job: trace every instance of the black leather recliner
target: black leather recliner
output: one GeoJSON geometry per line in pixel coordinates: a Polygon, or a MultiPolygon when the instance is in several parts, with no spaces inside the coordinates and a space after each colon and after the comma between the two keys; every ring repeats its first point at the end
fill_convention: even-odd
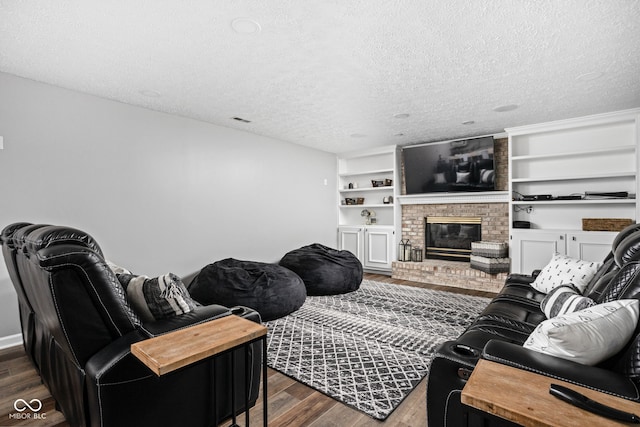
{"type": "MultiPolygon", "coordinates": [[[[430,367],[427,385],[427,409],[428,425],[432,427],[497,426],[515,426],[511,422],[483,412],[461,403],[461,392],[477,362],[481,358],[563,380],[634,401],[640,402],[640,327],[636,328],[635,337],[616,355],[596,366],[587,366],[530,350],[522,346],[535,327],[546,318],[539,305],[545,295],[530,286],[538,272],[529,275],[512,274],[508,277],[504,287],[475,320],[456,340],[442,343],[438,348],[430,367]]],[[[599,304],[617,299],[640,298],[640,224],[635,224],[621,231],[614,240],[611,253],[605,258],[602,266],[583,294],[599,304]]],[[[522,391],[526,394],[526,384],[522,391]]]]}
{"type": "MultiPolygon", "coordinates": [[[[4,258],[18,297],[21,326],[25,351],[67,420],[71,426],[117,427],[136,426],[212,426],[231,415],[231,358],[235,359],[235,374],[237,411],[243,410],[245,383],[245,351],[240,350],[222,355],[214,360],[205,360],[160,377],[156,376],[130,352],[131,344],[172,331],[233,314],[258,322],[261,318],[257,312],[243,307],[229,308],[217,305],[199,306],[192,312],[147,323],[142,322],[127,302],[123,288],[107,264],[96,241],[88,234],[73,228],[39,224],[18,223],[6,226],[1,235],[4,258]]],[[[253,406],[258,396],[262,353],[261,343],[253,343],[250,349],[249,405],[253,406]]]]}

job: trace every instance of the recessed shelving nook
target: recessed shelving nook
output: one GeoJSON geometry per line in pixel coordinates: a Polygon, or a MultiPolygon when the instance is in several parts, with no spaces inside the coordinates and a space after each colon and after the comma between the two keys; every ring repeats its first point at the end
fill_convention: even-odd
{"type": "Polygon", "coordinates": [[[510,208],[512,272],[522,272],[543,266],[550,257],[549,251],[564,252],[579,257],[596,260],[608,251],[615,232],[582,231],[582,218],[626,218],[636,221],[638,214],[636,196],[639,186],[637,175],[639,160],[638,144],[640,109],[629,110],[541,124],[506,129],[509,139],[509,181],[511,196],[510,208]],[[593,245],[577,245],[584,250],[580,253],[570,253],[573,242],[594,241],[593,245]],[[514,221],[531,224],[531,229],[513,228],[514,221]],[[549,239],[540,239],[547,232],[549,239]]]}
{"type": "Polygon", "coordinates": [[[343,154],[338,157],[338,201],[339,247],[351,251],[358,256],[366,269],[390,271],[392,262],[395,256],[395,237],[400,215],[397,200],[399,182],[397,146],[386,146],[374,149],[343,154]]]}

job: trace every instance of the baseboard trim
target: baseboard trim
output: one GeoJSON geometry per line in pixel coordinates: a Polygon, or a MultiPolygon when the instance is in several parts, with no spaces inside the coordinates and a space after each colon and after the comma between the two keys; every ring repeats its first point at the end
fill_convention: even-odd
{"type": "Polygon", "coordinates": [[[20,334],[14,334],[16,335],[11,335],[3,337],[0,337],[0,349],[3,349],[19,345],[22,345],[23,341],[22,340],[22,335],[20,334]]]}

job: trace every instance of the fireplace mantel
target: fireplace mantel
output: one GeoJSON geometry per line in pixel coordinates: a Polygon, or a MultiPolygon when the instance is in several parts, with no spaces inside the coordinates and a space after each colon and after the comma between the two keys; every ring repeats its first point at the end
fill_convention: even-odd
{"type": "Polygon", "coordinates": [[[437,204],[490,203],[509,203],[509,191],[490,191],[488,192],[475,192],[453,193],[436,193],[413,195],[402,195],[397,197],[401,205],[414,205],[437,204]]]}

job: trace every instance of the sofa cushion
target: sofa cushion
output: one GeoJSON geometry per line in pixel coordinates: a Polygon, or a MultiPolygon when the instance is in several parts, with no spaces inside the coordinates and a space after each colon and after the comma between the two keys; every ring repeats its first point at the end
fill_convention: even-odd
{"type": "Polygon", "coordinates": [[[596,304],[592,299],[582,296],[573,285],[562,285],[550,291],[545,297],[541,303],[541,309],[545,314],[548,319],[561,315],[572,313],[592,306],[596,304]]]}
{"type": "Polygon", "coordinates": [[[638,321],[639,307],[639,300],[620,300],[593,306],[583,310],[546,320],[539,324],[526,341],[523,347],[536,351],[587,365],[594,365],[617,353],[624,348],[634,332],[638,321]]]}
{"type": "Polygon", "coordinates": [[[191,298],[186,288],[178,276],[172,273],[170,273],[154,278],[150,278],[146,276],[137,276],[129,274],[118,274],[117,277],[125,289],[127,294],[127,299],[136,312],[144,321],[148,322],[163,318],[169,317],[190,312],[197,306],[196,302],[191,298]]]}
{"type": "Polygon", "coordinates": [[[543,293],[548,293],[555,288],[562,285],[569,284],[575,286],[580,293],[584,292],[587,286],[600,267],[602,263],[581,260],[569,257],[568,256],[556,253],[552,258],[550,262],[545,266],[532,284],[535,289],[543,293]]]}

